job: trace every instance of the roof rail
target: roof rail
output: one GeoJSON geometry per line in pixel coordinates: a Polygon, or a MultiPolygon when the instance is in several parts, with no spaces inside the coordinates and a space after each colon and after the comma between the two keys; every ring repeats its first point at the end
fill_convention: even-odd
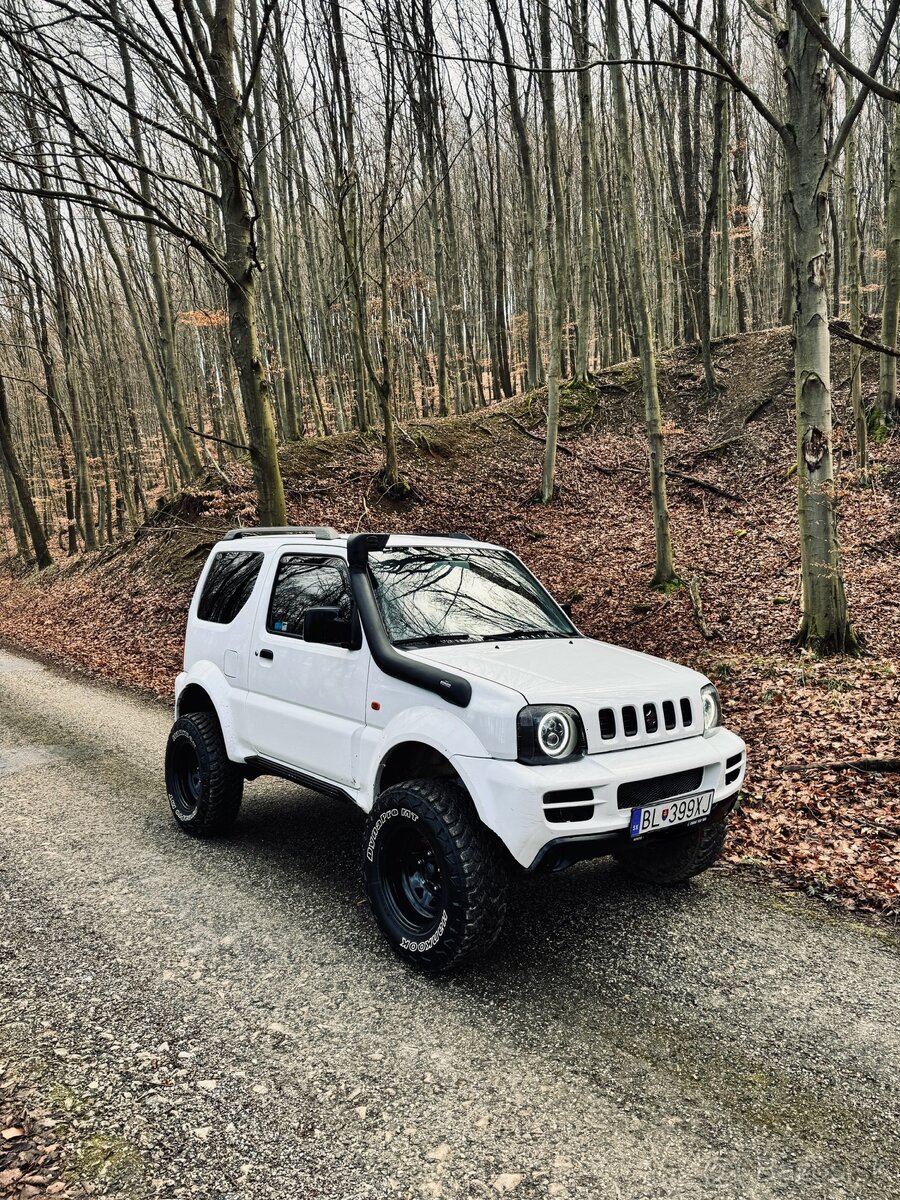
{"type": "Polygon", "coordinates": [[[332,540],[341,536],[338,531],[330,527],[321,526],[309,527],[300,527],[287,526],[283,527],[242,527],[229,530],[221,540],[236,540],[248,537],[276,535],[314,535],[317,540],[332,540]]]}
{"type": "Polygon", "coordinates": [[[456,540],[471,541],[475,540],[469,534],[462,532],[444,532],[422,531],[417,531],[410,536],[436,538],[440,538],[456,540]]]}

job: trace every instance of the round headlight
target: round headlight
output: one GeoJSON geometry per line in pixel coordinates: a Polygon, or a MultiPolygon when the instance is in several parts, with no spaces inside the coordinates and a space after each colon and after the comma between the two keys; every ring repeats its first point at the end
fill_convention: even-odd
{"type": "Polygon", "coordinates": [[[552,758],[563,758],[569,755],[574,748],[577,736],[577,732],[574,721],[565,713],[555,710],[546,713],[538,723],[537,738],[541,752],[552,758]]]}
{"type": "Polygon", "coordinates": [[[721,719],[721,709],[717,690],[711,683],[703,687],[701,693],[703,715],[704,733],[709,732],[719,726],[721,719]]]}

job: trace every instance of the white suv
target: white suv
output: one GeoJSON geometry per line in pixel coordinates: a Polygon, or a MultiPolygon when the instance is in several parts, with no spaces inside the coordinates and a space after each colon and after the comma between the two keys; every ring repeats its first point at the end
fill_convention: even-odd
{"type": "Polygon", "coordinates": [[[745,745],[721,725],[717,691],[703,675],[666,661],[586,638],[517,557],[501,547],[458,537],[337,533],[327,528],[235,529],[212,549],[189,611],[183,672],[176,681],[176,719],[166,747],[166,781],[172,813],[185,832],[206,837],[226,830],[238,814],[244,780],[272,774],[330,795],[348,798],[368,814],[362,856],[367,892],[378,923],[399,956],[416,967],[442,971],[496,940],[505,914],[507,882],[514,870],[558,870],[582,859],[611,854],[636,876],[657,883],[678,883],[704,870],[718,858],[745,770],[745,745]]]}

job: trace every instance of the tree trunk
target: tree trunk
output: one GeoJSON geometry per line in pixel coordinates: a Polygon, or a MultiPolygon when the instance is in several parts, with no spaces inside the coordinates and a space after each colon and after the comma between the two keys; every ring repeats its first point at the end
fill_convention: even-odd
{"type": "MultiPolygon", "coordinates": [[[[181,451],[178,457],[183,477],[186,463],[188,471],[185,482],[201,472],[201,459],[193,438],[186,428],[189,423],[184,396],[184,389],[175,341],[175,328],[168,286],[163,267],[157,230],[152,224],[146,223],[145,228],[150,278],[156,303],[158,324],[158,345],[181,451]]],[[[127,41],[119,34],[118,44],[122,65],[125,97],[133,112],[128,117],[138,175],[140,192],[145,204],[145,211],[149,211],[152,204],[151,176],[147,163],[141,122],[136,115],[140,109],[133,78],[131,57],[127,41]]],[[[112,0],[111,11],[117,21],[119,16],[116,0],[112,0]]]]}
{"type": "Polygon", "coordinates": [[[547,505],[553,500],[559,423],[559,398],[562,336],[566,321],[568,293],[568,272],[566,214],[559,158],[559,144],[555,100],[556,81],[551,69],[552,59],[549,0],[538,0],[541,60],[543,70],[540,77],[548,172],[552,199],[553,254],[548,276],[553,302],[547,383],[547,428],[541,487],[541,501],[547,505]]]}
{"type": "MultiPolygon", "coordinates": [[[[793,255],[792,268],[794,303],[793,313],[799,522],[800,526],[803,611],[797,642],[824,652],[854,652],[858,641],[849,621],[836,532],[836,501],[834,480],[827,273],[828,201],[831,163],[825,146],[831,81],[820,44],[809,33],[792,9],[784,50],[790,125],[786,140],[788,175],[787,207],[791,224],[793,255]]],[[[807,3],[817,22],[824,18],[822,0],[807,3]]]]}
{"type": "MultiPolygon", "coordinates": [[[[882,344],[892,347],[896,347],[900,309],[900,104],[895,104],[889,163],[889,187],[885,221],[885,285],[883,303],[881,338],[882,344]]],[[[886,421],[896,421],[900,413],[897,391],[897,358],[883,354],[880,359],[878,411],[886,421]]]]}
{"type": "MultiPolygon", "coordinates": [[[[719,78],[716,82],[713,106],[712,151],[710,174],[710,189],[706,204],[702,231],[700,265],[700,283],[697,314],[707,395],[713,396],[717,391],[711,345],[712,329],[711,292],[712,235],[718,214],[723,158],[727,158],[727,145],[725,141],[726,117],[728,97],[726,80],[719,78]]],[[[725,11],[724,0],[717,0],[715,8],[716,42],[720,50],[725,53],[725,11]]]]}
{"type": "Polygon", "coordinates": [[[286,520],[286,506],[278,456],[270,386],[261,358],[257,322],[256,252],[253,237],[253,222],[246,185],[247,174],[243,156],[243,114],[235,74],[234,0],[217,0],[210,31],[211,46],[208,62],[221,129],[217,147],[225,241],[225,257],[230,277],[226,286],[231,348],[238,376],[248,432],[252,468],[257,494],[257,512],[260,525],[283,526],[286,520]]]}
{"type": "MultiPolygon", "coordinates": [[[[856,129],[851,129],[846,143],[844,181],[844,219],[846,244],[847,282],[850,330],[857,337],[861,334],[860,249],[857,209],[858,199],[856,177],[856,129]]],[[[861,347],[851,342],[849,348],[851,406],[855,432],[856,463],[864,482],[868,469],[867,422],[861,391],[861,347]]],[[[846,0],[845,15],[844,52],[849,57],[852,53],[852,26],[853,0],[846,0]]],[[[845,76],[845,107],[849,110],[854,102],[853,89],[850,75],[845,76]]]]}
{"type": "Polygon", "coordinates": [[[34,551],[35,560],[40,570],[52,565],[52,560],[43,526],[37,511],[32,494],[14,443],[10,421],[5,381],[0,375],[0,452],[11,477],[23,516],[34,551]]]}
{"type": "MultiPolygon", "coordinates": [[[[592,306],[591,302],[594,264],[594,177],[593,173],[594,151],[593,108],[590,70],[584,69],[578,73],[577,87],[579,110],[580,190],[581,234],[578,247],[578,283],[576,319],[577,331],[575,378],[582,383],[588,378],[588,357],[591,329],[592,306]]],[[[576,64],[585,65],[589,58],[588,0],[570,0],[570,16],[576,64]]]]}
{"type": "MultiPolygon", "coordinates": [[[[654,331],[648,300],[642,253],[631,135],[623,69],[619,64],[610,67],[617,138],[619,173],[623,192],[622,215],[625,238],[625,255],[632,306],[637,324],[649,452],[651,491],[656,549],[656,565],[652,586],[663,586],[676,580],[667,501],[664,446],[658,388],[654,331]]],[[[616,63],[621,59],[617,7],[614,1],[607,6],[608,57],[616,63]]]]}
{"type": "Polygon", "coordinates": [[[526,261],[526,302],[528,322],[527,347],[527,385],[529,389],[539,386],[544,379],[539,347],[537,229],[537,205],[532,152],[521,104],[516,70],[513,63],[508,36],[497,0],[488,0],[489,5],[500,43],[507,79],[511,117],[516,139],[523,190],[523,231],[526,261]]]}
{"type": "Polygon", "coordinates": [[[0,451],[0,475],[2,473],[7,500],[9,516],[16,546],[16,552],[24,561],[31,563],[33,559],[33,554],[13,478],[1,448],[0,451]]]}

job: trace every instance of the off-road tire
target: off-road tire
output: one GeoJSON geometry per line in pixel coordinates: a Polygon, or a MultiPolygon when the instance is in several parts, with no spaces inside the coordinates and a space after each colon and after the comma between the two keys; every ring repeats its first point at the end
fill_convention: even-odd
{"type": "Polygon", "coordinates": [[[240,768],[229,760],[218,719],[212,712],[198,712],[179,717],[171,729],[166,747],[165,778],[170,808],[177,823],[186,833],[198,837],[215,837],[229,830],[237,816],[241,803],[243,787],[243,774],[240,768]]]}
{"type": "Polygon", "coordinates": [[[678,835],[663,836],[646,841],[624,843],[613,851],[613,855],[629,875],[643,882],[664,885],[672,885],[684,882],[708,869],[720,857],[726,838],[728,821],[726,817],[718,820],[707,821],[678,835]]]}
{"type": "Polygon", "coordinates": [[[366,891],[378,925],[399,957],[416,969],[432,972],[448,971],[469,956],[487,950],[499,935],[506,912],[507,877],[505,866],[491,834],[481,824],[468,794],[455,780],[413,780],[390,787],[381,794],[368,817],[363,840],[363,868],[366,891]],[[410,870],[398,864],[414,856],[419,845],[428,868],[437,866],[431,877],[431,893],[421,912],[410,914],[410,908],[430,894],[420,886],[416,899],[409,895],[417,889],[410,881],[410,870]]]}

